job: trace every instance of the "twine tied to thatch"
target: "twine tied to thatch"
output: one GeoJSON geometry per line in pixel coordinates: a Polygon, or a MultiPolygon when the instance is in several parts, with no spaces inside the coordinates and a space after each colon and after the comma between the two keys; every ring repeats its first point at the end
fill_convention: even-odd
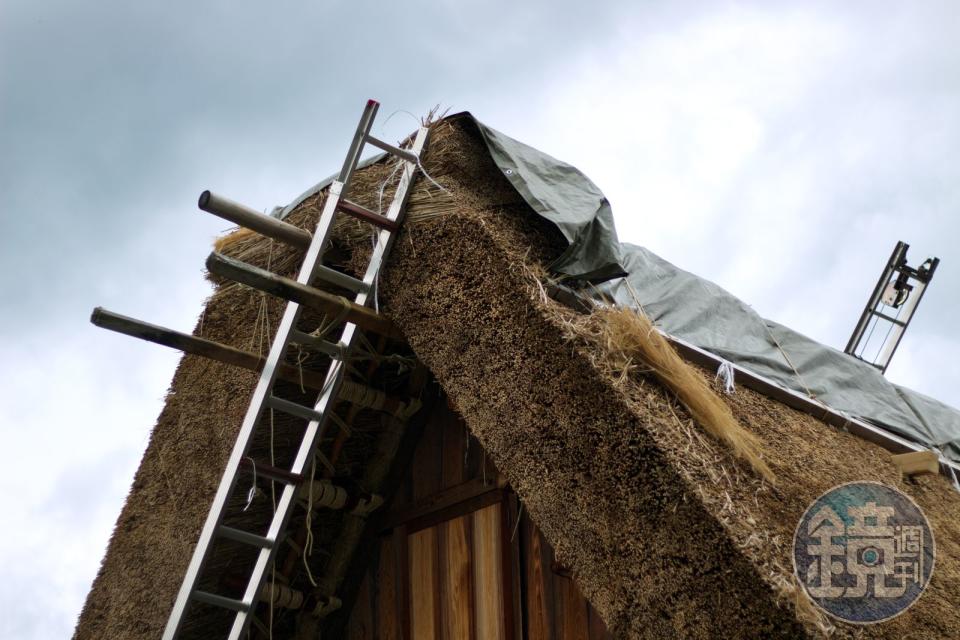
{"type": "Polygon", "coordinates": [[[719,380],[722,381],[724,392],[729,395],[735,392],[735,383],[734,379],[735,375],[735,370],[731,362],[723,360],[719,366],[715,377],[715,381],[719,380]]]}

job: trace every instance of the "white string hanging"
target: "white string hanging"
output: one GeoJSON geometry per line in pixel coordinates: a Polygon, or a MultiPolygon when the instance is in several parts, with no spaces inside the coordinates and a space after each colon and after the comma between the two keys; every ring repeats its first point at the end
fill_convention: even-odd
{"type": "Polygon", "coordinates": [[[724,360],[722,360],[719,366],[715,377],[715,381],[722,381],[724,392],[727,394],[731,394],[735,392],[735,370],[731,362],[724,360]]]}
{"type": "Polygon", "coordinates": [[[247,502],[243,509],[244,512],[248,510],[259,491],[256,482],[257,478],[255,461],[251,457],[247,457],[251,464],[253,472],[253,478],[251,486],[247,494],[247,502]]]}

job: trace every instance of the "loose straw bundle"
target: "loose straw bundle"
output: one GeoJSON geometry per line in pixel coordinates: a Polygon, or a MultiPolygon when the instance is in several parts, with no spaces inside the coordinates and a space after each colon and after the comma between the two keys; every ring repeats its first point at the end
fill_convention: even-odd
{"type": "Polygon", "coordinates": [[[642,311],[625,308],[601,308],[594,312],[602,327],[602,339],[616,369],[626,371],[638,362],[649,367],[661,382],[674,393],[696,421],[710,434],[729,446],[736,457],[745,461],[769,483],[775,484],[775,475],[760,456],[760,445],[756,436],[741,427],[728,406],[690,365],[683,360],[642,311]]]}

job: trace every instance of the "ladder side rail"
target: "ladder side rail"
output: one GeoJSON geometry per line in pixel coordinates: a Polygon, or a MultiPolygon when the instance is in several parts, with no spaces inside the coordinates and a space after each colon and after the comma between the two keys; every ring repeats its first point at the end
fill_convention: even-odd
{"type": "MultiPolygon", "coordinates": [[[[384,229],[377,234],[377,241],[370,259],[369,266],[363,277],[363,281],[367,286],[367,290],[357,294],[354,301],[357,305],[366,305],[371,301],[379,271],[395,239],[396,234],[384,229]]],[[[405,165],[393,199],[386,212],[386,217],[401,224],[406,211],[405,205],[409,197],[414,178],[418,167],[410,161],[405,161],[405,165]]],[[[418,131],[410,150],[419,157],[425,147],[429,134],[429,127],[423,126],[418,131]]]]}
{"type": "Polygon", "coordinates": [[[910,277],[918,282],[913,293],[907,301],[907,316],[900,326],[893,343],[887,345],[888,352],[885,352],[881,357],[881,373],[885,372],[903,337],[930,283],[939,263],[939,258],[933,258],[930,268],[925,273],[918,271],[910,277]]]}
{"type": "MultiPolygon", "coordinates": [[[[259,598],[268,570],[272,563],[279,545],[275,544],[269,548],[260,550],[244,596],[244,602],[253,603],[249,611],[237,612],[228,640],[240,640],[244,636],[252,618],[253,608],[259,598]]],[[[369,301],[373,284],[391,247],[396,234],[384,228],[378,234],[378,241],[366,270],[363,281],[370,286],[365,290],[357,293],[354,302],[361,306],[369,301]]],[[[328,423],[326,420],[310,420],[291,469],[294,474],[304,474],[328,423]]],[[[324,389],[313,409],[326,417],[336,401],[346,368],[340,359],[332,359],[324,389]]],[[[276,540],[285,531],[296,497],[296,488],[286,484],[283,490],[268,534],[269,538],[276,540]]],[[[404,206],[409,195],[417,166],[407,161],[393,200],[388,210],[388,217],[399,222],[405,210],[404,206]]],[[[342,192],[342,183],[334,180],[321,219],[320,227],[326,225],[322,232],[319,228],[314,238],[325,238],[332,227],[333,216],[342,192]],[[329,206],[330,218],[325,220],[329,206]]],[[[356,324],[348,322],[344,326],[340,342],[346,345],[345,352],[350,354],[358,331],[356,324]]],[[[428,127],[421,127],[411,149],[419,155],[426,143],[429,132],[428,127]]]]}
{"type": "MultiPolygon", "coordinates": [[[[346,368],[338,358],[330,369],[328,383],[314,409],[324,415],[324,420],[312,420],[308,422],[307,428],[292,467],[292,473],[304,474],[310,463],[317,444],[325,432],[328,421],[328,410],[331,410],[336,401],[346,368]]],[[[243,596],[243,601],[253,603],[249,611],[236,613],[228,638],[230,640],[240,640],[244,637],[250,623],[255,605],[258,601],[269,569],[273,563],[280,545],[275,543],[272,547],[260,550],[243,596]]],[[[277,507],[267,537],[277,540],[286,529],[296,503],[298,488],[287,484],[283,488],[277,502],[277,507]]],[[[357,325],[347,323],[342,340],[348,347],[353,345],[357,325]]]]}
{"type": "Polygon", "coordinates": [[[904,305],[906,313],[906,317],[903,321],[892,328],[892,335],[886,340],[878,357],[877,361],[877,365],[884,374],[903,337],[913,317],[927,287],[927,283],[919,280],[917,286],[904,305]]]}
{"type": "MultiPolygon", "coordinates": [[[[386,217],[397,222],[401,223],[406,210],[406,204],[411,192],[412,182],[420,163],[413,163],[408,161],[404,168],[393,200],[387,210],[386,217]]],[[[421,126],[409,150],[419,159],[425,149],[429,136],[429,127],[421,126]]]]}
{"type": "Polygon", "coordinates": [[[239,432],[199,538],[163,635],[163,640],[173,640],[178,634],[186,615],[190,602],[207,559],[208,554],[222,520],[226,504],[235,487],[241,462],[246,456],[256,426],[260,418],[266,398],[270,395],[280,359],[284,354],[286,346],[286,336],[295,325],[299,315],[299,304],[290,302],[286,309],[266,362],[259,378],[239,432]]]}
{"type": "Polygon", "coordinates": [[[343,192],[346,193],[349,187],[353,173],[359,161],[368,136],[380,104],[371,98],[367,103],[350,146],[342,168],[338,176],[338,181],[344,184],[343,192]]]}
{"type": "Polygon", "coordinates": [[[868,300],[844,351],[848,354],[856,356],[856,349],[860,346],[860,342],[870,320],[874,314],[877,304],[882,296],[883,290],[896,270],[896,267],[905,251],[905,243],[898,241],[880,277],[874,290],[868,300]]]}
{"type": "MultiPolygon", "coordinates": [[[[290,301],[286,308],[246,414],[195,549],[163,635],[163,640],[175,640],[184,620],[208,554],[223,516],[223,512],[237,481],[239,466],[246,455],[266,400],[271,394],[278,366],[285,353],[291,333],[295,329],[299,316],[300,304],[290,301]]],[[[317,265],[321,264],[323,250],[332,229],[342,186],[341,182],[335,181],[331,185],[321,216],[297,278],[301,284],[309,284],[317,265]]]]}
{"type": "MultiPolygon", "coordinates": [[[[237,612],[228,638],[235,640],[242,638],[248,627],[268,569],[272,563],[278,544],[274,544],[268,549],[260,549],[242,600],[251,603],[250,610],[237,612]]],[[[298,283],[309,285],[314,271],[322,262],[320,252],[332,230],[343,185],[337,180],[331,184],[321,215],[311,248],[317,247],[317,256],[312,260],[310,251],[297,278],[298,283]]],[[[313,410],[324,414],[337,396],[344,369],[342,360],[335,356],[330,362],[323,390],[313,410]]],[[[321,421],[310,420],[290,471],[294,474],[303,474],[310,459],[311,454],[323,432],[321,421]]],[[[277,508],[271,521],[268,537],[278,542],[280,533],[285,530],[296,496],[296,487],[285,485],[278,500],[277,508]]],[[[295,320],[282,336],[279,330],[270,353],[281,357],[297,324],[295,320]]],[[[356,326],[348,321],[338,342],[343,345],[344,358],[349,356],[352,346],[356,326]]],[[[256,402],[258,420],[272,388],[272,382],[262,397],[255,396],[251,401],[251,412],[256,402]]],[[[300,305],[290,301],[288,308],[294,307],[298,309],[300,305]]],[[[238,460],[238,466],[245,455],[238,460]]]]}

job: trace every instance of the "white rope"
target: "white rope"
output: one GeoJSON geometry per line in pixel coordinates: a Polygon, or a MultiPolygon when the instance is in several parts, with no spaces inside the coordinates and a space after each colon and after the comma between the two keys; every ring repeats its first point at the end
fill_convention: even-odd
{"type": "Polygon", "coordinates": [[[386,179],[381,182],[378,191],[378,209],[377,213],[383,215],[382,202],[386,186],[391,182],[396,174],[403,166],[403,160],[398,158],[396,163],[393,169],[386,179]]]}
{"type": "Polygon", "coordinates": [[[729,395],[735,393],[735,370],[731,362],[724,360],[722,360],[719,366],[715,377],[715,381],[719,380],[722,381],[724,392],[729,395]]]}
{"type": "Polygon", "coordinates": [[[258,491],[256,483],[257,475],[255,461],[249,456],[246,458],[250,461],[253,471],[253,482],[247,494],[247,501],[245,506],[243,509],[244,512],[248,510],[257,494],[258,491]]]}
{"type": "Polygon", "coordinates": [[[302,558],[307,577],[314,588],[318,587],[313,576],[308,563],[308,557],[312,554],[313,544],[312,521],[313,497],[313,484],[316,465],[314,462],[311,466],[310,482],[308,486],[307,507],[307,512],[305,521],[306,531],[306,538],[303,550],[302,558]]]}
{"type": "MultiPolygon", "coordinates": [[[[270,465],[276,467],[274,445],[275,434],[274,419],[274,410],[271,406],[270,411],[270,465]]],[[[270,486],[271,488],[271,496],[274,515],[276,512],[276,506],[275,483],[271,480],[270,486]]]]}
{"type": "MultiPolygon", "coordinates": [[[[262,356],[265,344],[268,348],[271,342],[270,331],[269,306],[267,300],[267,294],[259,291],[260,301],[251,339],[251,352],[255,344],[258,355],[262,356]]],[[[273,241],[271,238],[267,260],[267,270],[270,270],[272,262],[273,241]]]]}
{"type": "MultiPolygon", "coordinates": [[[[943,465],[949,473],[953,486],[960,493],[960,481],[952,465],[948,462],[943,465]]],[[[948,460],[939,447],[935,446],[931,446],[931,450],[940,458],[948,460]]]]}
{"type": "Polygon", "coordinates": [[[766,322],[762,322],[769,336],[795,375],[800,384],[809,398],[814,400],[819,401],[813,392],[809,389],[800,373],[793,363],[784,349],[766,322]]]}
{"type": "Polygon", "coordinates": [[[417,166],[426,178],[435,186],[442,191],[449,194],[449,190],[444,187],[431,177],[428,173],[423,166],[419,156],[417,158],[417,166]]]}
{"type": "Polygon", "coordinates": [[[380,124],[380,133],[381,137],[385,137],[385,128],[392,118],[399,113],[409,116],[415,123],[417,127],[423,126],[423,124],[418,117],[409,111],[401,109],[396,109],[380,124]]]}
{"type": "Polygon", "coordinates": [[[947,464],[947,469],[950,471],[955,489],[960,493],[960,480],[957,475],[952,465],[947,464]]]}

